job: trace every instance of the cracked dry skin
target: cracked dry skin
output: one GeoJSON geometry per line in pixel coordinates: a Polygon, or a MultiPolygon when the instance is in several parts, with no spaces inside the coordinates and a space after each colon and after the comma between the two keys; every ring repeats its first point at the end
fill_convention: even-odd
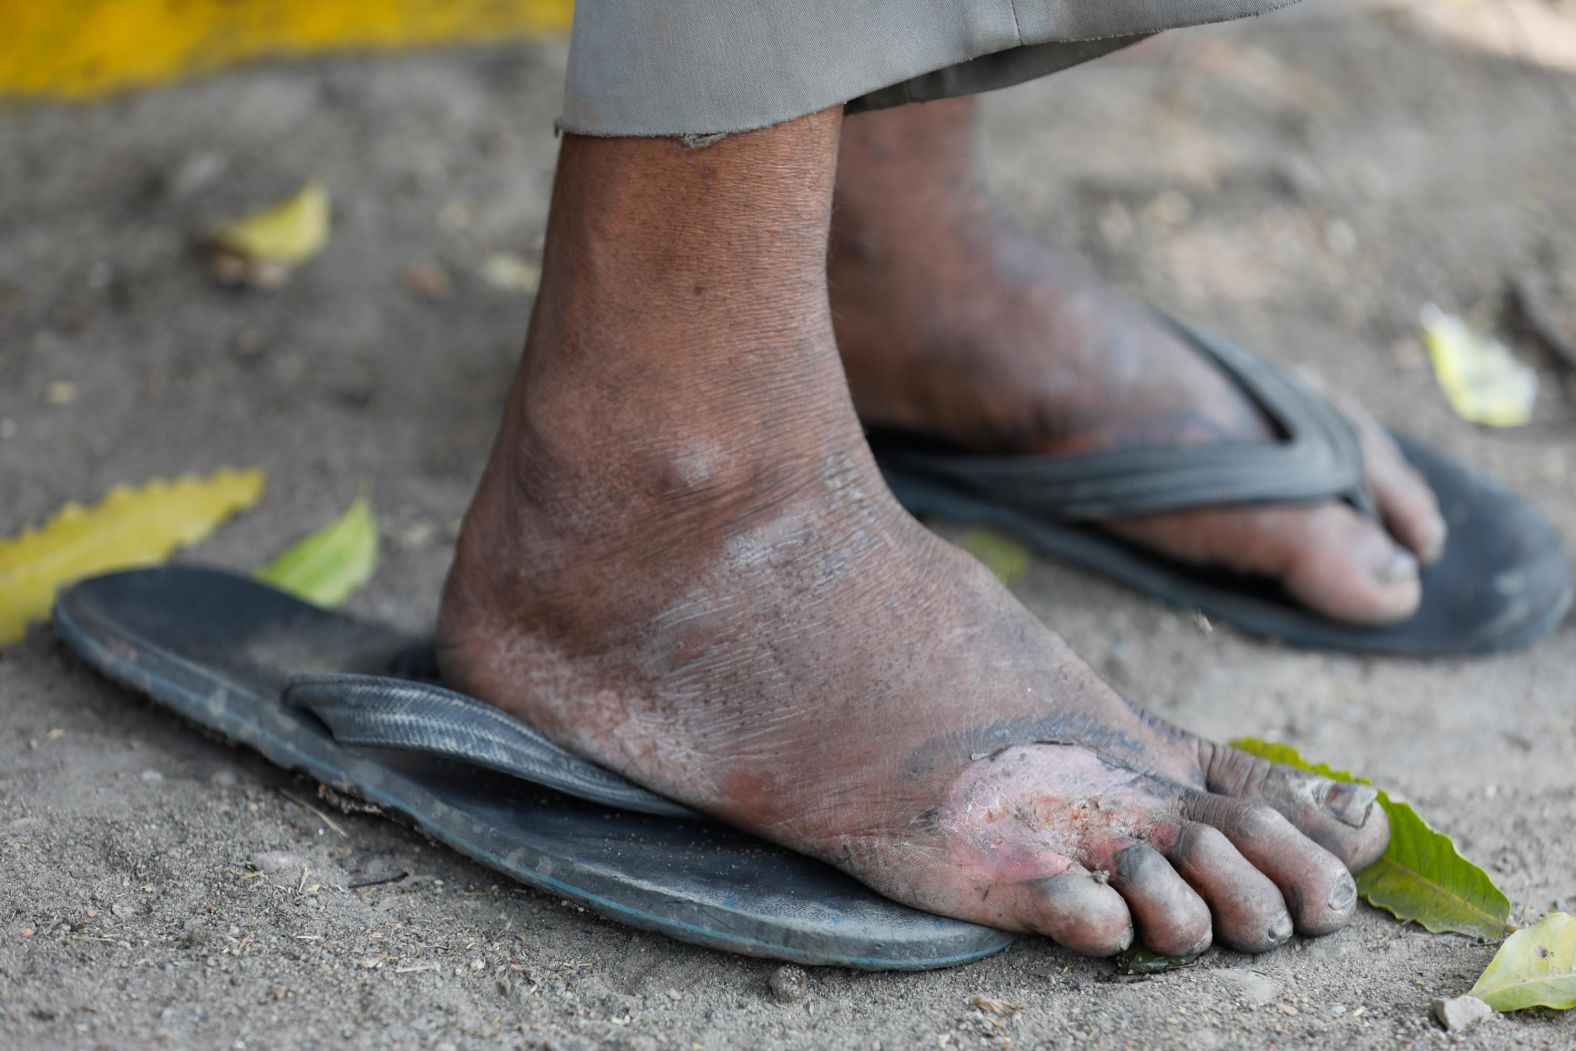
{"type": "Polygon", "coordinates": [[[838,116],[830,112],[692,152],[668,141],[565,139],[555,192],[541,294],[500,433],[462,531],[440,614],[440,654],[448,680],[532,723],[571,749],[735,825],[838,866],[885,894],[917,907],[1011,930],[1037,932],[1085,954],[1116,953],[1137,938],[1160,953],[1197,953],[1214,939],[1251,952],[1344,926],[1356,905],[1351,868],[1381,853],[1388,828],[1370,790],[1340,786],[1218,746],[1156,719],[1117,695],[979,565],[914,522],[887,492],[864,443],[832,337],[824,270],[838,116]]]}

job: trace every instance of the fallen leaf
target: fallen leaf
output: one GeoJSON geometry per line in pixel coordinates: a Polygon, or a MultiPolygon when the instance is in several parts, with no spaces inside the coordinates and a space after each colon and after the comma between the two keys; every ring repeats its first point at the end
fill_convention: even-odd
{"type": "Polygon", "coordinates": [[[972,1006],[988,1013],[1003,1017],[1009,1017],[1023,1010],[1021,1006],[1002,1000],[986,996],[982,994],[976,994],[970,1001],[972,1006]]]}
{"type": "Polygon", "coordinates": [[[1032,560],[1029,550],[1017,540],[991,529],[979,528],[968,531],[959,541],[959,546],[983,563],[1003,584],[1010,586],[1017,582],[1028,570],[1032,560]]]}
{"type": "Polygon", "coordinates": [[[1475,333],[1465,321],[1430,304],[1419,315],[1435,377],[1453,410],[1467,421],[1495,427],[1520,427],[1531,421],[1538,385],[1537,373],[1514,357],[1510,350],[1496,339],[1475,333]]]}
{"type": "Polygon", "coordinates": [[[341,603],[371,578],[376,566],[378,539],[378,529],[369,499],[364,492],[358,495],[346,511],[326,526],[291,545],[257,574],[258,579],[320,606],[331,609],[341,603]]]}
{"type": "MultiPolygon", "coordinates": [[[[1430,828],[1410,804],[1393,800],[1381,789],[1377,800],[1389,819],[1391,838],[1384,855],[1356,875],[1357,891],[1369,903],[1405,921],[1416,922],[1432,933],[1457,933],[1486,939],[1498,937],[1509,929],[1510,903],[1485,871],[1459,855],[1451,838],[1430,828]]],[[[1368,779],[1305,760],[1289,745],[1243,737],[1229,743],[1242,751],[1339,781],[1373,784],[1368,779]]]]}
{"type": "Polygon", "coordinates": [[[1576,917],[1555,911],[1507,938],[1469,993],[1501,1012],[1515,1011],[1538,1006],[1566,1010],[1576,1006],[1576,917]]]}
{"type": "Polygon", "coordinates": [[[136,489],[117,485],[94,508],[68,504],[43,526],[0,541],[0,645],[21,639],[29,622],[46,618],[58,590],[68,583],[103,572],[160,563],[175,549],[201,541],[228,516],[255,505],[264,487],[264,476],[256,470],[222,470],[207,478],[186,477],[173,481],[153,480],[136,489]]]}
{"type": "Polygon", "coordinates": [[[1143,947],[1133,947],[1117,956],[1114,960],[1115,968],[1119,974],[1132,975],[1158,974],[1190,965],[1198,959],[1198,955],[1183,957],[1170,956],[1154,952],[1143,947]]]}
{"type": "Polygon", "coordinates": [[[216,245],[250,261],[294,266],[317,254],[327,241],[330,209],[328,191],[321,181],[311,178],[294,194],[278,204],[238,219],[221,224],[211,234],[216,245]]]}
{"type": "Polygon", "coordinates": [[[539,265],[507,251],[489,254],[482,263],[481,276],[486,283],[497,289],[528,294],[536,292],[541,276],[539,265]]]}

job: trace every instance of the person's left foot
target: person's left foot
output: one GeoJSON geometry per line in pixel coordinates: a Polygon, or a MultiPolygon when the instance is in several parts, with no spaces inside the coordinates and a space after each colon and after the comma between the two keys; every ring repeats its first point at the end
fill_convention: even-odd
{"type": "MultiPolygon", "coordinates": [[[[963,99],[856,117],[844,127],[829,272],[837,339],[861,420],[940,436],[975,451],[1074,455],[1126,447],[1274,440],[1271,426],[1231,383],[1143,304],[1094,278],[1003,217],[980,188],[974,157],[975,103],[963,99]]],[[[1418,566],[1440,556],[1446,529],[1430,489],[1404,461],[1390,437],[1359,407],[1341,404],[1362,437],[1369,478],[1385,519],[1383,527],[1334,500],[1308,504],[1194,510],[1113,521],[1107,529],[1173,557],[1277,578],[1300,602],[1332,616],[1357,622],[1388,623],[1410,616],[1420,599],[1418,566]]]]}

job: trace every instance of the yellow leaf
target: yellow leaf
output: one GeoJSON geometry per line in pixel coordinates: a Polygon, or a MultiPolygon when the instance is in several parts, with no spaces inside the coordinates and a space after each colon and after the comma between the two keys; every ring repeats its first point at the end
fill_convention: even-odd
{"type": "Polygon", "coordinates": [[[1468,421],[1494,427],[1519,427],[1531,422],[1538,384],[1538,374],[1515,358],[1509,349],[1497,340],[1474,332],[1464,321],[1429,304],[1420,316],[1435,378],[1455,412],[1468,421]]]}
{"type": "Polygon", "coordinates": [[[222,470],[207,478],[185,477],[174,481],[154,480],[136,489],[117,485],[93,508],[70,503],[40,528],[0,540],[0,646],[21,638],[28,623],[46,617],[59,588],[74,581],[106,571],[161,563],[174,549],[200,541],[228,516],[255,505],[264,487],[264,476],[257,470],[222,470]]]}
{"type": "Polygon", "coordinates": [[[329,223],[329,196],[326,187],[318,179],[311,179],[289,198],[269,208],[219,226],[212,234],[213,241],[221,247],[253,261],[293,266],[318,253],[326,242],[329,223]]]}
{"type": "Polygon", "coordinates": [[[370,502],[362,492],[345,512],[325,527],[295,543],[257,574],[258,579],[320,606],[331,608],[341,603],[371,578],[376,564],[378,533],[370,502]]]}

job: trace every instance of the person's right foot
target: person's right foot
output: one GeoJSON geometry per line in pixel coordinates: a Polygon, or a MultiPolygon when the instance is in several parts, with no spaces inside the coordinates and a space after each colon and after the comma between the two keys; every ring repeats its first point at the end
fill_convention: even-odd
{"type": "Polygon", "coordinates": [[[827,113],[691,153],[666,141],[565,139],[541,294],[525,359],[489,466],[466,520],[439,619],[445,679],[525,720],[577,752],[730,823],[839,867],[888,896],[919,908],[1010,930],[1038,932],[1082,953],[1115,953],[1137,937],[1159,953],[1196,954],[1214,939],[1244,951],[1266,951],[1298,931],[1322,935],[1345,925],[1356,904],[1349,868],[1368,863],[1384,849],[1388,827],[1371,790],[1305,775],[1196,738],[1128,705],[972,560],[928,533],[894,503],[864,446],[831,338],[822,259],[837,117],[827,113]]]}

